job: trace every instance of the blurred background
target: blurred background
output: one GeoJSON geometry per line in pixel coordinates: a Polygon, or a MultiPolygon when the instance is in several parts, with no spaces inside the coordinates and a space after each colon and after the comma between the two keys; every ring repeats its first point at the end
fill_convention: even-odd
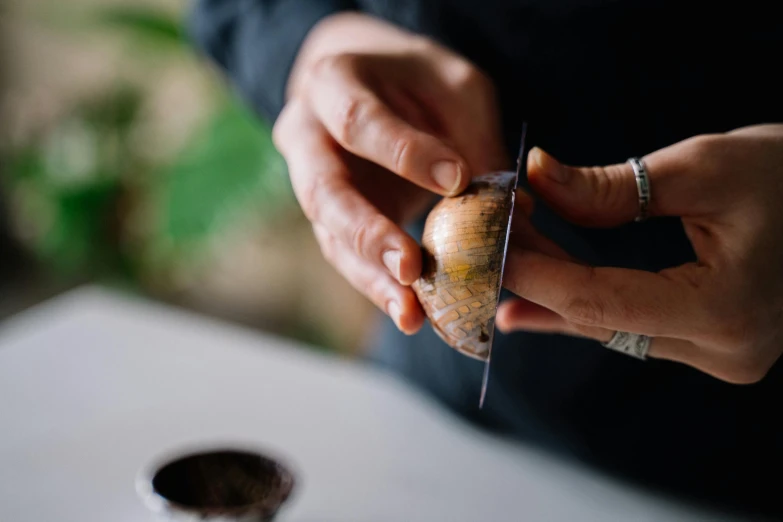
{"type": "Polygon", "coordinates": [[[308,343],[313,347],[355,356],[375,316],[368,302],[343,281],[322,257],[292,193],[283,162],[271,143],[270,127],[246,108],[215,69],[193,49],[184,30],[188,0],[6,0],[0,7],[0,321],[58,293],[86,283],[99,283],[308,343]]]}

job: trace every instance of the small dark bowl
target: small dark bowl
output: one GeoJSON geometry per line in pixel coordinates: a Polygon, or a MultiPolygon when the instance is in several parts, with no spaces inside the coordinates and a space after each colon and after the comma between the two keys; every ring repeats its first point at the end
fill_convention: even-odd
{"type": "Polygon", "coordinates": [[[295,483],[293,475],[288,469],[276,460],[253,451],[223,448],[204,451],[184,453],[153,466],[140,474],[137,483],[137,491],[147,506],[153,511],[170,519],[190,520],[195,519],[232,522],[271,522],[291,494],[295,483]]]}

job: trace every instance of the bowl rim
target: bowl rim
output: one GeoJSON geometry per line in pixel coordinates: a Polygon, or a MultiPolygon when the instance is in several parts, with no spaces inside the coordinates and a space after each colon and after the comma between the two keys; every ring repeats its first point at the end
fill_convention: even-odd
{"type": "Polygon", "coordinates": [[[299,485],[296,469],[291,465],[289,459],[285,458],[278,452],[256,443],[231,442],[221,441],[184,444],[180,444],[169,450],[160,452],[147,463],[141,466],[135,477],[135,489],[145,506],[153,512],[161,515],[172,512],[203,517],[214,516],[246,516],[250,514],[269,515],[269,511],[262,500],[245,505],[227,508],[202,508],[181,504],[165,497],[154,488],[153,479],[160,470],[167,465],[185,458],[207,454],[224,452],[243,453],[259,457],[273,463],[287,475],[291,485],[278,509],[290,500],[299,485]]]}

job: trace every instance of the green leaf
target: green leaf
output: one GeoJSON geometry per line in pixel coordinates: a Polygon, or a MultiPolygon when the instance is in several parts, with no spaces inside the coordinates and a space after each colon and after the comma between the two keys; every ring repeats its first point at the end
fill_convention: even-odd
{"type": "Polygon", "coordinates": [[[112,257],[114,241],[112,226],[115,199],[118,194],[118,185],[108,182],[76,191],[58,194],[56,202],[57,216],[40,246],[42,255],[55,262],[61,270],[72,272],[87,268],[100,269],[112,257]]]}
{"type": "Polygon", "coordinates": [[[32,147],[27,147],[17,151],[13,151],[6,160],[8,165],[4,170],[8,177],[11,183],[21,180],[34,179],[41,179],[45,174],[44,160],[40,151],[32,147]]]}
{"type": "Polygon", "coordinates": [[[235,100],[231,100],[185,148],[176,162],[163,172],[160,199],[162,221],[160,229],[167,243],[189,244],[204,241],[241,217],[253,213],[269,213],[290,203],[290,189],[284,176],[285,164],[273,145],[269,127],[259,120],[245,107],[235,100]]]}
{"type": "Polygon", "coordinates": [[[189,44],[182,22],[168,13],[158,10],[141,7],[129,6],[118,6],[97,10],[96,20],[102,27],[125,30],[129,35],[142,42],[160,45],[167,45],[186,48],[189,44]]]}
{"type": "Polygon", "coordinates": [[[116,201],[120,194],[120,185],[108,180],[70,190],[55,190],[43,179],[26,181],[19,195],[18,206],[19,216],[28,222],[28,232],[23,241],[29,249],[53,271],[63,276],[109,268],[115,264],[116,223],[113,219],[116,201]]]}

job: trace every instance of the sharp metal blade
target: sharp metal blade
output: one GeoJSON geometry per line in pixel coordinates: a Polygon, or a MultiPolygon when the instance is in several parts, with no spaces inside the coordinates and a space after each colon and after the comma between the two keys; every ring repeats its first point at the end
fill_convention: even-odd
{"type": "MultiPolygon", "coordinates": [[[[525,141],[527,129],[527,123],[525,122],[522,127],[520,148],[518,153],[516,171],[511,198],[511,211],[509,216],[505,239],[503,261],[501,265],[500,288],[502,292],[503,277],[505,268],[505,260],[507,252],[512,223],[516,192],[525,152],[525,141]]],[[[483,408],[489,381],[492,346],[494,342],[494,323],[493,325],[490,342],[489,352],[485,364],[480,398],[479,409],[483,408]]],[[[498,303],[499,305],[500,292],[498,292],[498,303]]]]}

